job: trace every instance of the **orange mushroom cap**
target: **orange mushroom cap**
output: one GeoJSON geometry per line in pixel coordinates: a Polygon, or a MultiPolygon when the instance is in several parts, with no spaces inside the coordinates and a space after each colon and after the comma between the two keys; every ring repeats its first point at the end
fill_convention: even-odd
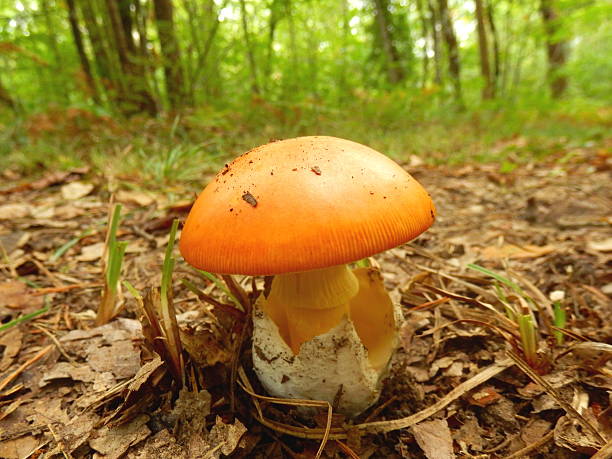
{"type": "Polygon", "coordinates": [[[435,208],[430,197],[421,185],[394,161],[370,148],[348,140],[323,136],[312,136],[276,141],[246,152],[224,168],[198,197],[185,223],[180,240],[180,251],[187,262],[198,268],[217,273],[267,275],[314,270],[355,261],[409,241],[430,227],[435,217],[435,208]]]}

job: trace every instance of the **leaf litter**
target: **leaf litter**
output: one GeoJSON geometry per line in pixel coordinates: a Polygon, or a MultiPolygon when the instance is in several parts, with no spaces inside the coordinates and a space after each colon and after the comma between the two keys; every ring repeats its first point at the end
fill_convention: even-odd
{"type": "MultiPolygon", "coordinates": [[[[432,168],[413,160],[407,167],[433,196],[439,212],[436,226],[415,241],[375,257],[394,299],[402,304],[406,320],[401,333],[401,342],[378,404],[354,421],[341,420],[321,406],[321,416],[305,420],[293,406],[254,396],[263,393],[249,366],[248,321],[232,304],[236,298],[249,302],[264,288],[264,279],[230,281],[229,292],[179,262],[174,272],[174,301],[185,359],[185,379],[181,390],[158,352],[164,353],[138,319],[143,314],[138,302],[130,299],[120,317],[97,328],[94,323],[100,293],[108,192],[103,178],[79,170],[5,184],[0,209],[0,311],[4,324],[40,309],[47,300],[50,309],[0,332],[0,457],[13,458],[47,456],[116,458],[259,457],[336,457],[447,458],[463,456],[499,458],[520,457],[581,457],[603,451],[612,437],[610,421],[612,292],[610,232],[612,206],[609,163],[593,165],[587,149],[563,163],[532,163],[506,174],[489,165],[432,168]],[[507,310],[521,311],[535,317],[539,367],[526,366],[516,324],[507,310]],[[559,301],[567,313],[563,345],[555,344],[553,307],[559,301]],[[496,273],[519,287],[517,291],[485,273],[496,273]],[[466,268],[470,263],[486,268],[480,273],[466,268]],[[197,290],[189,289],[181,279],[189,280],[197,290]]],[[[129,243],[122,276],[139,291],[159,285],[168,230],[174,216],[185,217],[194,190],[172,191],[181,201],[169,202],[161,190],[141,190],[131,182],[115,194],[128,211],[117,237],[129,243]]]]}

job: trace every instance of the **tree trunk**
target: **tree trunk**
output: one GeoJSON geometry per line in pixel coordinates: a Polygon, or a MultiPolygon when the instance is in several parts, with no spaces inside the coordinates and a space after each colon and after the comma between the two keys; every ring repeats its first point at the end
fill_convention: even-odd
{"type": "Polygon", "coordinates": [[[475,7],[477,22],[477,30],[479,50],[480,60],[480,69],[484,84],[482,91],[482,99],[491,99],[494,95],[494,88],[492,82],[492,78],[490,61],[487,32],[485,22],[485,11],[481,0],[475,0],[475,7]]]}
{"type": "Polygon", "coordinates": [[[423,38],[424,42],[422,61],[422,73],[420,87],[424,88],[426,87],[429,75],[429,61],[430,61],[428,53],[429,51],[429,29],[428,24],[423,5],[422,0],[416,0],[416,2],[419,19],[421,23],[421,37],[423,38]]]}
{"type": "Polygon", "coordinates": [[[546,36],[546,42],[548,62],[548,78],[552,97],[556,99],[562,97],[567,88],[568,82],[568,77],[561,72],[567,60],[567,42],[557,36],[560,29],[559,16],[553,0],[540,0],[540,12],[542,16],[543,23],[546,36]]]}
{"type": "Polygon", "coordinates": [[[66,0],[69,22],[73,39],[77,52],[82,70],[84,75],[88,93],[98,105],[100,103],[100,99],[91,70],[91,66],[87,55],[85,49],[82,35],[79,28],[77,14],[74,0],[66,0]]]}
{"type": "Polygon", "coordinates": [[[499,41],[499,37],[494,17],[493,4],[489,1],[486,8],[488,24],[490,29],[492,39],[493,51],[493,68],[492,75],[494,95],[497,94],[497,90],[501,73],[501,62],[499,41]]]}
{"type": "Polygon", "coordinates": [[[162,55],[167,96],[171,107],[174,110],[178,109],[184,102],[183,93],[184,95],[182,64],[180,51],[174,28],[173,8],[170,0],[154,0],[154,6],[156,22],[162,55]]]}
{"type": "Polygon", "coordinates": [[[447,0],[438,0],[440,19],[442,30],[448,53],[449,71],[451,77],[455,100],[460,109],[465,108],[462,92],[460,76],[460,62],[458,48],[458,44],[448,8],[447,0]]]}
{"type": "Polygon", "coordinates": [[[386,60],[387,79],[390,84],[396,84],[402,81],[405,77],[399,53],[395,45],[393,34],[393,30],[390,18],[389,5],[388,0],[373,0],[375,9],[375,17],[378,27],[379,34],[386,60]]]}
{"type": "MultiPolygon", "coordinates": [[[[272,71],[274,54],[273,49],[277,24],[282,16],[280,14],[280,0],[272,0],[269,8],[268,31],[268,39],[266,52],[265,69],[265,73],[264,77],[265,81],[272,81],[270,77],[272,71]]],[[[265,89],[268,90],[267,84],[264,84],[265,89]]]]}
{"type": "Polygon", "coordinates": [[[431,27],[430,27],[433,45],[434,63],[435,74],[434,81],[437,85],[442,85],[442,57],[440,44],[441,40],[439,26],[440,23],[437,10],[432,0],[427,0],[428,7],[430,15],[429,18],[431,27]]]}
{"type": "Polygon", "coordinates": [[[59,50],[57,37],[56,33],[57,29],[54,25],[51,15],[50,7],[47,0],[41,0],[40,4],[47,31],[47,42],[50,48],[53,58],[51,82],[54,88],[50,93],[60,94],[66,104],[69,100],[69,96],[65,84],[57,78],[61,78],[64,67],[62,56],[59,50]]]}
{"type": "MultiPolygon", "coordinates": [[[[80,7],[86,27],[89,40],[92,50],[97,71],[104,89],[112,93],[120,92],[121,85],[116,67],[109,53],[103,37],[102,31],[96,19],[96,14],[93,8],[93,2],[86,1],[78,2],[80,7]]],[[[117,94],[110,94],[113,99],[117,94]]]]}
{"type": "Polygon", "coordinates": [[[136,46],[134,41],[133,32],[133,22],[131,10],[132,4],[136,8],[136,3],[139,3],[132,0],[116,0],[117,2],[119,15],[124,36],[126,41],[127,48],[130,55],[136,54],[136,46]]]}
{"type": "Polygon", "coordinates": [[[0,103],[7,105],[10,108],[14,111],[17,111],[17,105],[15,101],[9,92],[5,87],[2,82],[1,80],[0,82],[0,103]]]}
{"type": "Polygon", "coordinates": [[[257,66],[248,26],[248,21],[245,0],[240,0],[241,20],[248,63],[249,64],[251,83],[251,89],[254,94],[260,94],[260,90],[258,82],[258,77],[257,66]]]}
{"type": "Polygon", "coordinates": [[[147,89],[147,85],[146,76],[142,64],[135,61],[129,49],[128,40],[125,35],[118,6],[115,0],[106,0],[106,5],[114,40],[115,49],[121,66],[124,83],[123,89],[125,91],[122,98],[123,103],[121,108],[125,115],[130,115],[141,112],[145,112],[151,115],[155,115],[157,111],[155,102],[147,89]]]}

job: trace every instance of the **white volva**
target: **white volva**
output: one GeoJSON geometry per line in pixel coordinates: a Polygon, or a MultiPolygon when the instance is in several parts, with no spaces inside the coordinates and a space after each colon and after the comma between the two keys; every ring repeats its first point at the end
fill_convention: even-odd
{"type": "Polygon", "coordinates": [[[280,313],[278,305],[270,304],[276,295],[270,294],[268,298],[261,297],[255,306],[253,314],[253,356],[254,368],[262,384],[271,395],[287,398],[295,398],[327,401],[331,404],[337,403],[338,411],[349,416],[356,416],[377,401],[380,393],[380,384],[398,341],[398,330],[402,319],[399,307],[395,306],[384,288],[380,274],[376,269],[360,268],[352,271],[359,284],[358,290],[348,302],[348,316],[345,312],[332,328],[303,342],[296,354],[288,343],[290,339],[286,322],[291,320],[292,308],[286,308],[286,316],[280,313]]]}

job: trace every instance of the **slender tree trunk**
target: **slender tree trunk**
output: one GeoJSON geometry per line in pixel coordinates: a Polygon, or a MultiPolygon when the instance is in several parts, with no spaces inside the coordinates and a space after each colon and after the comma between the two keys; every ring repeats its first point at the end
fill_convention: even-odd
{"type": "Polygon", "coordinates": [[[482,99],[491,99],[494,95],[494,89],[492,79],[487,33],[485,19],[485,11],[481,0],[475,0],[475,7],[477,22],[477,29],[480,60],[480,69],[484,84],[482,91],[482,99]]]}
{"type": "Polygon", "coordinates": [[[248,20],[245,0],[240,0],[241,20],[248,63],[249,64],[251,83],[251,89],[254,94],[260,94],[260,90],[258,82],[258,77],[257,66],[248,25],[248,20]]]}
{"type": "Polygon", "coordinates": [[[434,81],[439,87],[442,83],[442,61],[440,29],[440,25],[439,16],[435,5],[432,0],[427,0],[427,3],[430,15],[429,15],[431,35],[432,37],[434,60],[434,68],[435,70],[434,81]]]}
{"type": "MultiPolygon", "coordinates": [[[[121,86],[114,63],[109,53],[104,41],[102,32],[96,18],[96,14],[93,8],[93,2],[86,1],[82,1],[77,3],[79,4],[87,30],[87,34],[91,46],[98,75],[102,81],[102,85],[105,89],[115,93],[121,90],[121,86]]],[[[113,99],[117,94],[112,94],[113,99]]]]}
{"type": "Polygon", "coordinates": [[[387,79],[390,84],[396,84],[402,81],[405,77],[404,71],[399,53],[395,45],[393,34],[393,30],[390,18],[389,5],[388,0],[373,0],[375,9],[375,17],[378,27],[379,34],[386,60],[387,79]]]}
{"type": "Polygon", "coordinates": [[[166,90],[171,109],[177,110],[184,102],[183,94],[184,90],[183,85],[184,80],[181,63],[181,55],[174,27],[173,8],[170,0],[154,0],[154,8],[159,39],[163,57],[163,63],[166,86],[166,90]]]}
{"type": "Polygon", "coordinates": [[[62,76],[63,67],[64,68],[62,56],[59,50],[56,32],[51,15],[51,9],[48,0],[41,0],[41,7],[47,31],[48,42],[53,58],[51,82],[54,87],[54,91],[51,91],[61,96],[65,103],[69,101],[69,95],[64,84],[57,79],[62,76]]]}
{"type": "MultiPolygon", "coordinates": [[[[264,75],[266,76],[265,81],[272,81],[269,77],[272,72],[273,60],[274,52],[273,54],[273,49],[277,25],[281,17],[280,18],[279,12],[280,4],[279,0],[272,0],[269,9],[268,32],[268,39],[266,51],[265,70],[264,75]]],[[[265,83],[264,86],[268,86],[265,83]]],[[[269,88],[265,89],[269,91],[269,88]]]]}
{"type": "Polygon", "coordinates": [[[133,35],[133,22],[131,10],[132,5],[136,8],[135,4],[140,2],[132,0],[114,0],[117,2],[118,10],[124,37],[126,41],[126,45],[129,53],[132,56],[136,54],[136,47],[133,35]]]}
{"type": "Polygon", "coordinates": [[[125,92],[123,98],[124,102],[122,109],[126,115],[130,115],[140,112],[145,112],[151,115],[155,115],[157,111],[155,102],[149,92],[147,86],[146,76],[142,64],[134,61],[133,56],[130,52],[129,46],[130,40],[126,39],[118,5],[115,0],[106,0],[107,10],[114,39],[115,46],[115,50],[119,59],[125,84],[124,88],[125,92]]]}
{"type": "Polygon", "coordinates": [[[82,71],[84,75],[88,93],[98,105],[101,103],[100,99],[91,69],[90,62],[85,50],[83,39],[78,23],[77,13],[74,0],[66,0],[66,3],[68,11],[68,17],[72,35],[79,59],[82,71]]]}
{"type": "Polygon", "coordinates": [[[427,19],[425,13],[423,4],[423,0],[416,0],[416,2],[419,19],[421,23],[421,36],[424,41],[422,61],[422,73],[420,87],[425,89],[429,76],[429,61],[430,61],[428,53],[430,40],[429,39],[429,29],[427,19]]]}
{"type": "Polygon", "coordinates": [[[499,40],[499,36],[494,17],[493,5],[489,0],[486,7],[487,15],[487,19],[491,34],[493,49],[493,69],[492,74],[494,95],[497,94],[501,72],[501,62],[499,40]]]}
{"type": "Polygon", "coordinates": [[[1,80],[0,82],[0,103],[6,105],[14,111],[17,111],[17,104],[14,99],[11,95],[10,93],[5,87],[2,82],[1,80]]]}
{"type": "Polygon", "coordinates": [[[463,109],[465,106],[463,100],[462,90],[460,76],[460,62],[458,44],[448,8],[447,0],[438,0],[440,19],[442,30],[448,53],[449,71],[453,88],[455,100],[458,106],[463,109]]]}
{"type": "Polygon", "coordinates": [[[568,83],[568,79],[562,70],[567,60],[567,42],[557,36],[560,29],[559,17],[554,0],[540,0],[540,12],[542,16],[543,23],[546,36],[546,42],[548,62],[548,78],[552,97],[556,99],[562,97],[566,90],[568,83]]]}

